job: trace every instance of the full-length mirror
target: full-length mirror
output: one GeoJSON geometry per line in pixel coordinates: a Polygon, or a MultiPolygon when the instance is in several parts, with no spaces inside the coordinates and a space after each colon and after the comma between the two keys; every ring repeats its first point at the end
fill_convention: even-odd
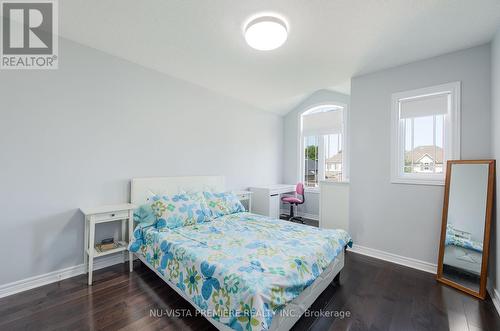
{"type": "Polygon", "coordinates": [[[474,160],[468,161],[463,160],[459,161],[448,161],[447,168],[440,249],[437,279],[441,282],[459,289],[477,297],[484,299],[486,291],[487,266],[490,234],[490,226],[492,207],[495,164],[495,160],[474,160]]]}

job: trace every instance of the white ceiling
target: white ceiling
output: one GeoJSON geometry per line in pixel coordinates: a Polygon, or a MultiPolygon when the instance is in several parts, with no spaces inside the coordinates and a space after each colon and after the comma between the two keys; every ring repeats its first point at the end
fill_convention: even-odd
{"type": "Polygon", "coordinates": [[[284,114],[305,97],[322,87],[349,94],[350,77],[489,42],[496,28],[500,26],[500,0],[251,0],[150,0],[146,1],[128,0],[73,0],[60,2],[60,33],[64,37],[173,76],[180,78],[243,101],[262,109],[284,114]],[[242,35],[242,25],[252,15],[261,12],[275,12],[285,17],[289,24],[289,38],[282,48],[267,52],[256,51],[247,46],[242,35]]]}

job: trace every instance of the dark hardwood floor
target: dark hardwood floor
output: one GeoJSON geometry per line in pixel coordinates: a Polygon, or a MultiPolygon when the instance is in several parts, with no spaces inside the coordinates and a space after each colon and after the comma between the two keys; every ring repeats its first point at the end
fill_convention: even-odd
{"type": "MultiPolygon", "coordinates": [[[[302,217],[304,224],[316,227],[319,227],[319,222],[320,221],[311,219],[303,217],[302,217]]],[[[281,214],[280,217],[281,220],[288,220],[289,216],[285,214],[281,214]]],[[[293,222],[297,223],[299,222],[295,221],[293,222]]]]}
{"type": "MultiPolygon", "coordinates": [[[[500,330],[500,319],[490,299],[481,301],[437,283],[431,274],[348,252],[346,258],[346,264],[341,276],[340,286],[330,285],[311,307],[311,316],[300,318],[293,330],[500,330]],[[346,318],[327,317],[325,312],[344,312],[346,318]]],[[[215,330],[213,326],[202,317],[198,316],[193,308],[149,269],[137,262],[134,273],[129,273],[126,264],[113,266],[95,272],[93,287],[87,287],[85,274],[8,297],[0,299],[0,330],[215,330]],[[166,310],[172,308],[185,309],[193,316],[177,317],[150,317],[150,309],[166,310]]]]}

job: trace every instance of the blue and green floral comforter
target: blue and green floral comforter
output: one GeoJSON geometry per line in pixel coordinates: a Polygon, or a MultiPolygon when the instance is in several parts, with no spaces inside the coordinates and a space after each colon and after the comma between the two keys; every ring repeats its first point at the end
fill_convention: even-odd
{"type": "Polygon", "coordinates": [[[473,240],[470,233],[457,229],[453,224],[449,223],[447,225],[447,230],[445,238],[445,245],[453,245],[464,248],[476,251],[477,252],[482,253],[483,249],[483,243],[473,240]]]}
{"type": "Polygon", "coordinates": [[[209,222],[171,229],[157,229],[149,224],[139,224],[134,232],[134,237],[129,247],[131,251],[143,255],[148,262],[169,281],[174,284],[197,305],[202,312],[235,330],[265,330],[269,328],[274,315],[297,296],[318,277],[346,246],[351,244],[351,237],[344,230],[327,230],[270,218],[245,212],[223,216],[209,222]]]}

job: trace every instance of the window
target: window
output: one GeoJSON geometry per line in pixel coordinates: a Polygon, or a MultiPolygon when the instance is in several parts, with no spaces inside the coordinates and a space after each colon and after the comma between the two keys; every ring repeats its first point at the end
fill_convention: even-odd
{"type": "Polygon", "coordinates": [[[444,185],[446,161],[459,158],[460,138],[460,83],[456,82],[427,88],[393,94],[392,99],[392,129],[391,182],[396,183],[422,184],[433,185],[444,185]]]}
{"type": "Polygon", "coordinates": [[[445,114],[435,115],[422,117],[408,118],[403,119],[405,151],[404,152],[404,173],[409,174],[428,173],[443,174],[444,170],[443,164],[444,158],[443,150],[444,146],[444,132],[445,114]]]}
{"type": "Polygon", "coordinates": [[[334,181],[342,181],[342,136],[341,132],[336,134],[330,134],[324,136],[325,149],[325,168],[324,179],[334,181]]]}
{"type": "Polygon", "coordinates": [[[323,180],[334,181],[341,181],[346,180],[346,159],[344,151],[346,146],[344,137],[345,125],[345,116],[344,112],[345,106],[335,105],[315,107],[303,113],[300,120],[301,124],[301,144],[300,175],[299,181],[304,182],[306,188],[315,188],[319,186],[319,182],[323,180]]]}
{"type": "Polygon", "coordinates": [[[319,182],[318,164],[319,142],[320,136],[305,136],[304,139],[305,152],[304,159],[304,185],[307,187],[314,187],[318,186],[319,182]]]}

